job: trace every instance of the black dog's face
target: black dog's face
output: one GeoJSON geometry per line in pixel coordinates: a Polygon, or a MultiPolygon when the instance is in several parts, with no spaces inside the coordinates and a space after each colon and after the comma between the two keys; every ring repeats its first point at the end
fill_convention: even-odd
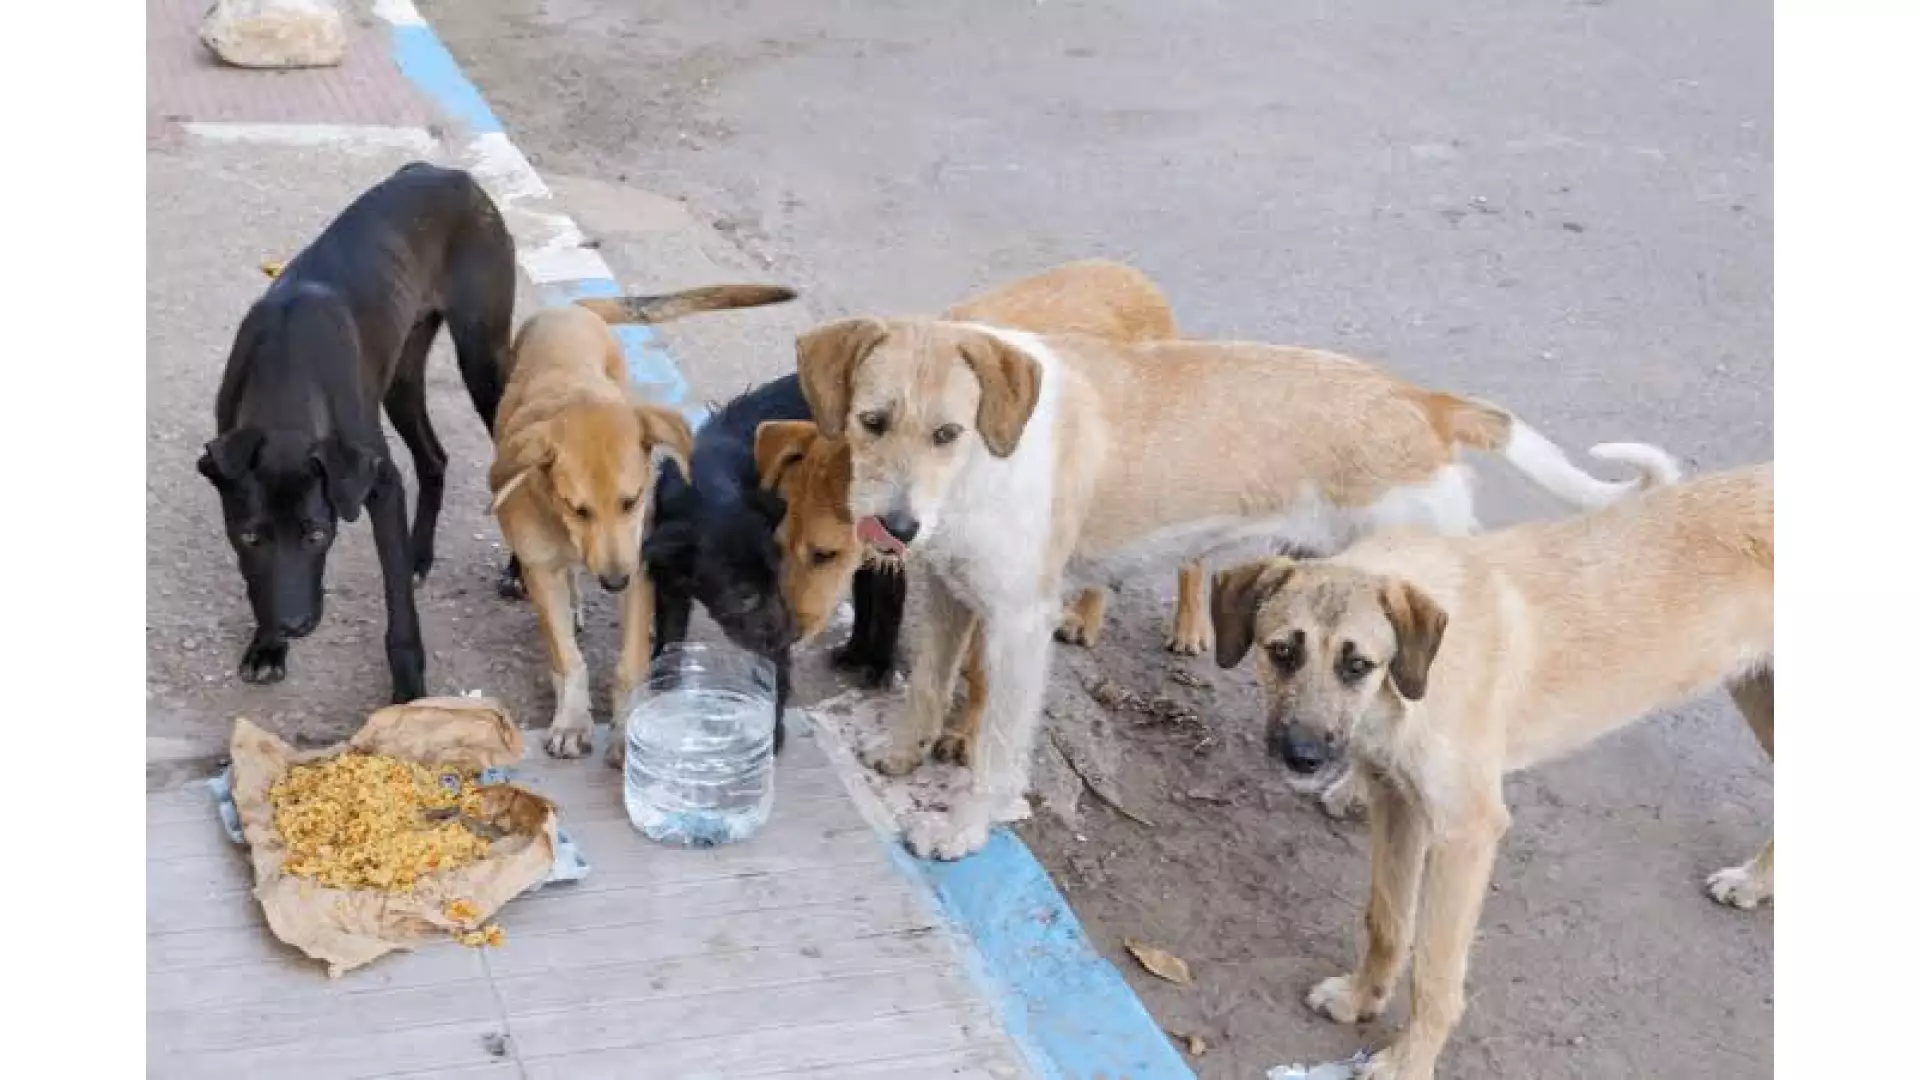
{"type": "Polygon", "coordinates": [[[330,440],[322,443],[295,434],[239,429],[209,443],[198,468],[219,491],[228,539],[235,551],[261,638],[277,640],[303,638],[319,624],[323,612],[325,563],[341,517],[354,521],[371,485],[373,466],[367,456],[330,440]]]}
{"type": "Polygon", "coordinates": [[[785,507],[775,495],[755,490],[749,494],[747,505],[733,507],[721,514],[706,506],[682,518],[677,505],[663,504],[661,521],[646,540],[647,565],[657,587],[664,592],[696,598],[734,644],[757,655],[771,656],[791,646],[797,635],[796,625],[780,591],[780,552],[773,532],[785,507]]]}

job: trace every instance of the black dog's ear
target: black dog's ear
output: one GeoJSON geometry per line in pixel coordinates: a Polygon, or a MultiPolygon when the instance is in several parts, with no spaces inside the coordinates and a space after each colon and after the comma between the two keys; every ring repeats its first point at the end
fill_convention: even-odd
{"type": "Polygon", "coordinates": [[[328,500],[339,517],[348,522],[356,521],[377,479],[380,461],[377,455],[337,437],[328,439],[315,450],[314,461],[322,476],[328,500]]]}
{"type": "Polygon", "coordinates": [[[743,493],[748,505],[771,527],[777,527],[783,519],[787,511],[787,500],[777,492],[762,488],[750,488],[743,493]]]}
{"type": "Polygon", "coordinates": [[[197,463],[198,471],[217,487],[223,487],[235,481],[249,469],[263,440],[263,434],[255,429],[237,429],[214,438],[207,443],[197,463]]]}
{"type": "Polygon", "coordinates": [[[1251,647],[1259,606],[1282,587],[1297,567],[1292,558],[1279,557],[1246,564],[1217,572],[1212,582],[1210,607],[1216,642],[1216,662],[1222,669],[1231,669],[1239,664],[1251,647]]]}
{"type": "Polygon", "coordinates": [[[1398,647],[1388,669],[1393,684],[1404,699],[1417,702],[1424,697],[1429,671],[1439,648],[1449,619],[1447,612],[1420,590],[1405,582],[1393,581],[1382,590],[1381,601],[1387,617],[1397,635],[1398,647]]]}

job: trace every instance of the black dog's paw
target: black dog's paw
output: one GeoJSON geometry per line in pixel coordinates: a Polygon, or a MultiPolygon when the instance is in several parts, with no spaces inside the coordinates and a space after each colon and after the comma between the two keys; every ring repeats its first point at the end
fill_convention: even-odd
{"type": "Polygon", "coordinates": [[[246,683],[263,685],[280,682],[285,677],[288,646],[286,642],[263,643],[255,642],[248,648],[241,661],[239,671],[241,677],[246,683]]]}
{"type": "Polygon", "coordinates": [[[832,651],[830,660],[834,667],[857,677],[869,688],[876,689],[887,686],[893,674],[894,666],[890,659],[874,657],[870,651],[848,644],[832,651]]]}
{"type": "Polygon", "coordinates": [[[414,556],[413,565],[413,584],[416,589],[424,585],[429,576],[434,560],[432,552],[414,556]]]}
{"type": "Polygon", "coordinates": [[[774,727],[772,741],[772,753],[777,756],[782,752],[786,739],[786,727],[784,715],[777,715],[774,727]]]}
{"type": "Polygon", "coordinates": [[[527,593],[517,557],[512,557],[502,570],[497,581],[497,592],[501,598],[511,600],[525,600],[527,593]]]}

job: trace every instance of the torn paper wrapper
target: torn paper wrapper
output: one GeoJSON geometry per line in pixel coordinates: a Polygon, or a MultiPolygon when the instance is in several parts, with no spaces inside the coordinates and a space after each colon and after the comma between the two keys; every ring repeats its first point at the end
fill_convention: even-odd
{"type": "Polygon", "coordinates": [[[550,801],[508,782],[482,786],[482,820],[506,834],[493,842],[488,857],[474,864],[423,878],[409,893],[330,888],[285,872],[286,847],[276,828],[270,794],[274,782],[292,766],[325,759],[348,750],[410,759],[429,765],[478,771],[501,769],[519,760],[525,751],[521,735],[504,708],[484,698],[429,698],[380,710],[343,746],[303,753],[246,720],[236,720],[232,741],[229,794],[254,867],[254,893],[275,936],[326,964],[334,977],[391,952],[438,940],[491,918],[509,899],[550,879],[559,847],[556,809],[550,801]],[[446,913],[455,899],[475,914],[459,923],[446,913]]]}
{"type": "Polygon", "coordinates": [[[1325,1063],[1311,1067],[1302,1065],[1277,1066],[1267,1071],[1266,1080],[1352,1080],[1359,1075],[1360,1068],[1372,1057],[1368,1051],[1360,1051],[1346,1061],[1325,1063]]]}

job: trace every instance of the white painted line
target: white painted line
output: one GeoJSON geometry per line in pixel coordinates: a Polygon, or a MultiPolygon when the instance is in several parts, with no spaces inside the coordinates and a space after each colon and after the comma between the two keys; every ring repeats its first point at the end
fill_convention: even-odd
{"type": "Polygon", "coordinates": [[[427,23],[411,0],[373,0],[371,11],[373,15],[395,26],[410,26],[425,27],[427,23]]]}
{"type": "Polygon", "coordinates": [[[525,198],[551,198],[551,192],[525,157],[504,133],[488,133],[475,137],[466,147],[469,168],[499,203],[508,205],[525,198]]]}
{"type": "Polygon", "coordinates": [[[301,147],[329,147],[365,150],[398,149],[426,155],[435,151],[439,144],[426,128],[343,124],[322,124],[234,123],[193,121],[181,125],[189,135],[211,141],[238,143],[260,143],[301,147]]]}

